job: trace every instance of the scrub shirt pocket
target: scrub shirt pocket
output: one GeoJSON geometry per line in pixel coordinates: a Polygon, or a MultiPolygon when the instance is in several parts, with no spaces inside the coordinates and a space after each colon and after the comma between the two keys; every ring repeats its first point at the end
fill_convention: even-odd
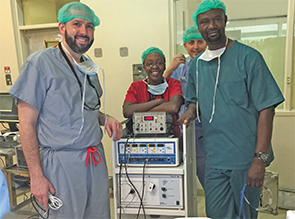
{"type": "Polygon", "coordinates": [[[245,82],[240,81],[238,82],[228,82],[224,83],[224,91],[226,96],[225,101],[227,104],[234,105],[240,105],[247,104],[248,100],[248,93],[247,91],[245,82]]]}

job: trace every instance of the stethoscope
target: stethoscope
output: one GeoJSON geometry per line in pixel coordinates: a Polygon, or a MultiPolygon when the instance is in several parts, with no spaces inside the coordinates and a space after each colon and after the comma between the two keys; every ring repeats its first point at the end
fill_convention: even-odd
{"type": "MultiPolygon", "coordinates": [[[[81,96],[82,101],[83,99],[83,95],[82,84],[78,78],[78,77],[75,71],[73,66],[68,58],[62,48],[61,42],[60,41],[58,45],[63,56],[67,62],[73,73],[79,85],[81,96]]],[[[97,96],[98,102],[94,107],[90,107],[84,100],[84,109],[87,110],[98,110],[100,107],[100,100],[98,92],[96,88],[92,83],[89,77],[89,75],[87,75],[87,80],[89,84],[95,91],[97,96]]]]}

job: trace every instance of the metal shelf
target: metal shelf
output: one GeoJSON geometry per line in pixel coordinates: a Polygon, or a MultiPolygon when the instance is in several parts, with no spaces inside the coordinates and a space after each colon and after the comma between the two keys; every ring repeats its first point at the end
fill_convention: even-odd
{"type": "Polygon", "coordinates": [[[28,30],[43,29],[58,28],[58,23],[50,23],[46,24],[42,24],[28,25],[19,26],[18,29],[19,27],[19,30],[23,31],[28,30]]]}

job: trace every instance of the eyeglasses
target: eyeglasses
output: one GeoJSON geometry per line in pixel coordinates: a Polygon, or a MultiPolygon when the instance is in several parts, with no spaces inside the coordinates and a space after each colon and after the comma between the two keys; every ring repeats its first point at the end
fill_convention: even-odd
{"type": "Polygon", "coordinates": [[[151,68],[154,66],[160,67],[164,66],[164,63],[163,62],[157,63],[151,63],[149,62],[144,65],[151,68]]]}

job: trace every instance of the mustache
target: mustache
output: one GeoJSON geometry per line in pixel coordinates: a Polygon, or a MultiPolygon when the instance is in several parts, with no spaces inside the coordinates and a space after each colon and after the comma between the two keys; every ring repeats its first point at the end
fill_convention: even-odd
{"type": "Polygon", "coordinates": [[[90,38],[86,35],[75,35],[75,39],[80,38],[78,37],[86,38],[89,42],[90,38]]]}

